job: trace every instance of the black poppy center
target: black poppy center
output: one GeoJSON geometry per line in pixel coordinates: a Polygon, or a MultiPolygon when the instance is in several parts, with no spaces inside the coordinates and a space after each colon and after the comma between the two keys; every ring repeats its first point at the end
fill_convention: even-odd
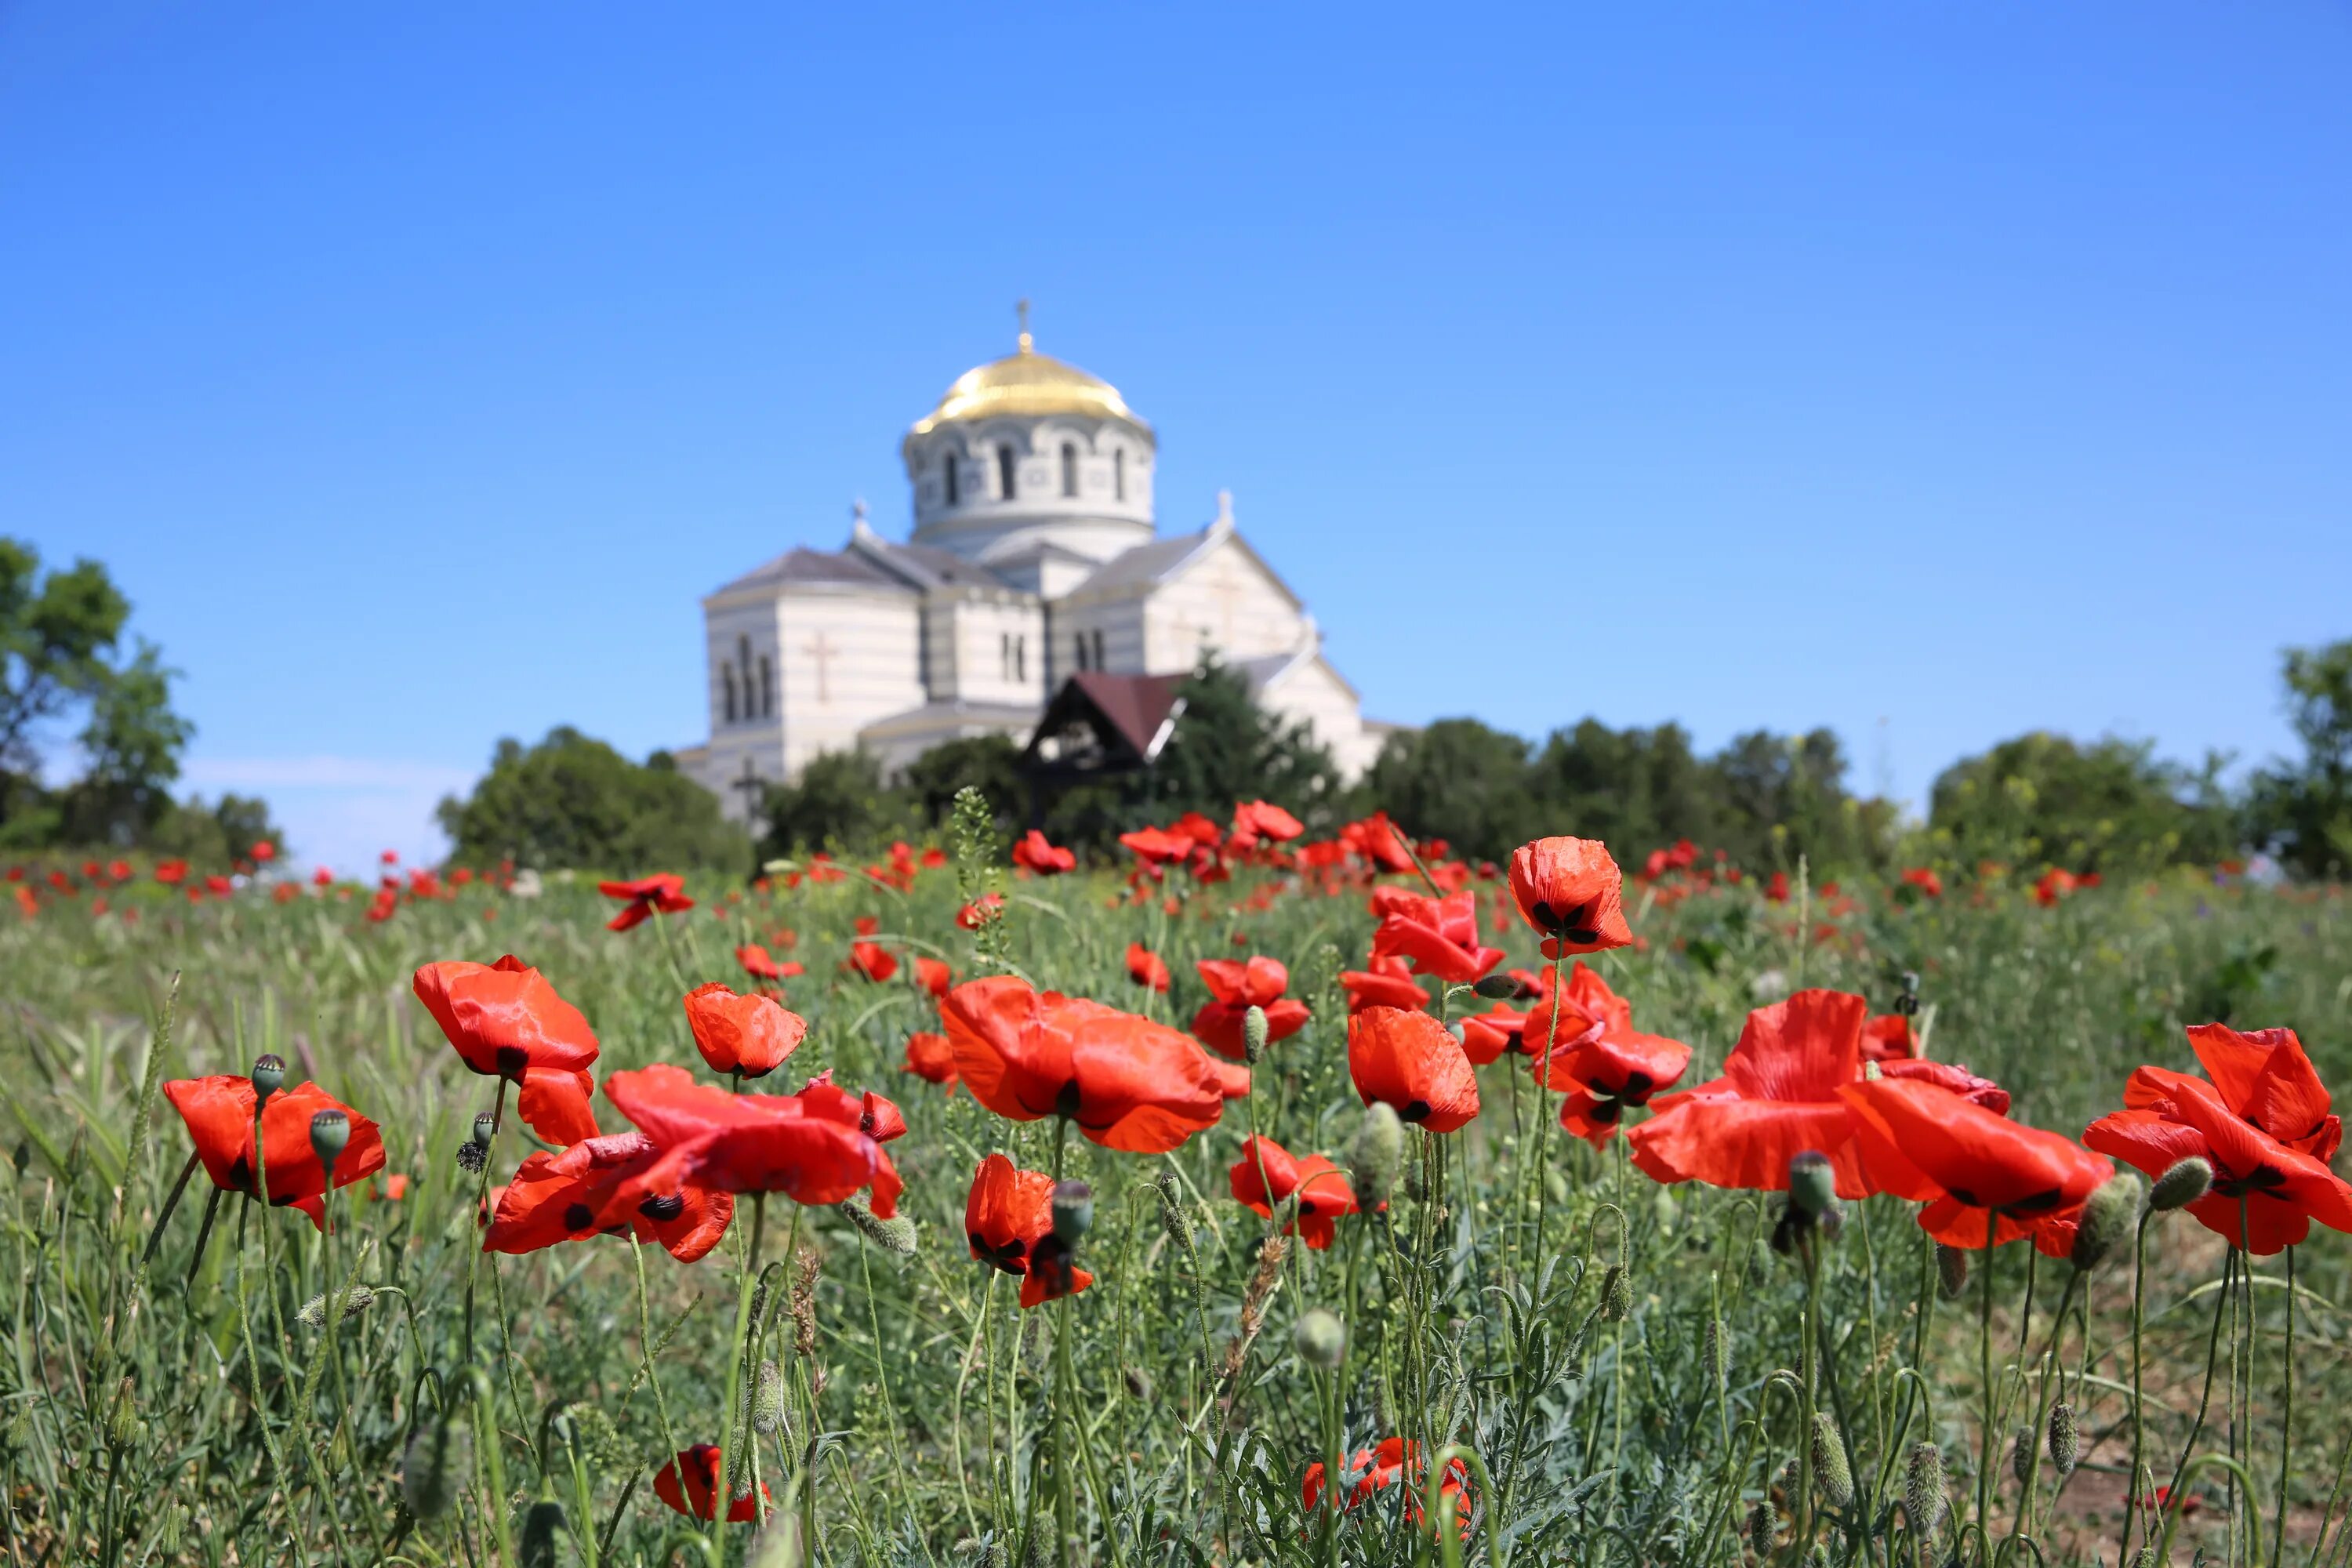
{"type": "Polygon", "coordinates": [[[520,1047],[508,1046],[498,1047],[495,1059],[499,1076],[519,1080],[525,1071],[529,1064],[528,1053],[520,1047]]]}
{"type": "Polygon", "coordinates": [[[584,1204],[576,1202],[568,1205],[564,1212],[563,1218],[566,1230],[572,1232],[586,1232],[593,1227],[594,1215],[593,1210],[584,1204]]]}
{"type": "Polygon", "coordinates": [[[1055,1113],[1066,1118],[1077,1119],[1082,1106],[1082,1098],[1077,1081],[1074,1078],[1065,1082],[1055,1096],[1055,1113]]]}
{"type": "Polygon", "coordinates": [[[1424,1100],[1413,1099],[1399,1109],[1398,1113],[1401,1120],[1408,1122],[1418,1123],[1426,1121],[1433,1113],[1433,1107],[1424,1100]]]}
{"type": "Polygon", "coordinates": [[[639,1204],[639,1213],[648,1219],[657,1222],[667,1222],[677,1218],[686,1207],[682,1193],[665,1195],[650,1195],[639,1204]]]}

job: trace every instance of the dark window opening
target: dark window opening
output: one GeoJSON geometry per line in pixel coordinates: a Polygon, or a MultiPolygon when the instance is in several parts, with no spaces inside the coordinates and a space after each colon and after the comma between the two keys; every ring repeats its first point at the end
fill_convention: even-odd
{"type": "Polygon", "coordinates": [[[1127,498],[1126,479],[1126,455],[1123,448],[1114,451],[1114,488],[1115,499],[1123,501],[1127,498]]]}
{"type": "Polygon", "coordinates": [[[942,466],[944,504],[952,507],[960,503],[958,471],[956,459],[953,452],[943,454],[942,466]]]}
{"type": "Polygon", "coordinates": [[[1000,482],[1000,500],[1013,500],[1017,491],[1016,476],[1016,461],[1013,448],[1009,446],[1001,446],[997,450],[1000,482]]]}
{"type": "Polygon", "coordinates": [[[1076,498],[1078,494],[1078,467],[1077,451],[1074,444],[1065,442],[1061,448],[1062,495],[1066,498],[1076,498]]]}

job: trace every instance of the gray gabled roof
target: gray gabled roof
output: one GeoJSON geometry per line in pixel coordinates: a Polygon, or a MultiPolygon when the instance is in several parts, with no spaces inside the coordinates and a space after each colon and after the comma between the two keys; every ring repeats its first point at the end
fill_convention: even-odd
{"type": "Polygon", "coordinates": [[[862,556],[919,588],[978,585],[993,589],[1010,586],[989,569],[948,550],[930,545],[890,541],[866,528],[854,535],[847,552],[862,556]]]}
{"type": "Polygon", "coordinates": [[[828,552],[796,547],[715,590],[711,597],[753,589],[782,588],[797,585],[859,588],[896,594],[915,592],[905,581],[852,551],[828,552]]]}
{"type": "Polygon", "coordinates": [[[1158,584],[1183,564],[1206,542],[1211,530],[1204,529],[1194,533],[1157,540],[1133,547],[1108,561],[1072,591],[1087,595],[1134,587],[1147,587],[1158,584]]]}

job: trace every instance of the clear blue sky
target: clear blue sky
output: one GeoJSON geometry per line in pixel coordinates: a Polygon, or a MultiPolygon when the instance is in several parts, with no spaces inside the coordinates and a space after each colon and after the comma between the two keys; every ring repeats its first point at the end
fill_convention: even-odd
{"type": "Polygon", "coordinates": [[[1710,745],[1746,727],[1833,725],[1849,739],[1858,783],[1914,800],[1953,757],[2032,727],[2153,738],[2168,755],[2279,751],[2278,649],[2352,634],[2352,16],[2343,4],[1308,8],[284,4],[0,0],[0,530],[110,563],[184,679],[194,784],[269,794],[303,853],[346,865],[384,845],[429,851],[429,802],[480,768],[495,738],[571,721],[635,753],[702,737],[698,596],[791,543],[837,546],[856,495],[892,532],[908,522],[897,438],[961,369],[1009,348],[1013,299],[1034,298],[1040,346],[1112,380],[1161,433],[1161,526],[1197,527],[1230,487],[1243,528],[1307,599],[1371,713],[1413,722],[1465,711],[1531,734],[1590,712],[1618,724],[1680,719],[1710,745]]]}

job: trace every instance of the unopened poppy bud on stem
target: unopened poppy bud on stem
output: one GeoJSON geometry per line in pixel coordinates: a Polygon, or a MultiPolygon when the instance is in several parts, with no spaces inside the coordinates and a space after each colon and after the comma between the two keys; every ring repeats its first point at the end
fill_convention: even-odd
{"type": "Polygon", "coordinates": [[[1079,1180],[1066,1180],[1055,1184],[1051,1198],[1051,1217],[1054,1235],[1066,1246],[1073,1247],[1090,1230],[1093,1215],[1093,1196],[1090,1184],[1079,1180]]]}
{"type": "Polygon", "coordinates": [[[1915,1539],[1929,1542],[1937,1537],[1948,1503],[1948,1484],[1940,1449],[1934,1442],[1915,1442],[1910,1450],[1905,1480],[1904,1505],[1915,1539]]]}
{"type": "Polygon", "coordinates": [[[2137,1222],[2141,1190],[2136,1176],[2118,1173],[2095,1189],[2083,1205],[2069,1258],[2075,1269],[2087,1272],[2105,1258],[2137,1222]]]}
{"type": "Polygon", "coordinates": [[[1794,1209],[1810,1218],[1818,1217],[1831,1207],[1835,1198],[1833,1169],[1828,1156],[1817,1151],[1806,1150],[1790,1157],[1788,1172],[1790,1202],[1794,1209]]]}
{"type": "Polygon", "coordinates": [[[520,1568],[556,1568],[559,1538],[568,1532],[568,1521],[561,1503],[551,1500],[542,1500],[531,1505],[526,1514],[517,1553],[520,1568]]]}
{"type": "Polygon", "coordinates": [[[419,1427],[410,1438],[404,1459],[401,1476],[402,1497],[411,1513],[420,1520],[433,1520],[448,1510],[471,1467],[470,1434],[467,1426],[443,1417],[419,1427]]]}
{"type": "Polygon", "coordinates": [[[286,1063],[277,1054],[265,1054],[255,1060],[250,1076],[257,1104],[283,1087],[286,1074],[286,1063]]]}
{"type": "Polygon", "coordinates": [[[1776,1516],[1771,1502],[1767,1499],[1757,1501],[1750,1510],[1745,1531],[1751,1550],[1759,1563],[1769,1560],[1772,1553],[1777,1525],[1776,1516]]]}
{"type": "Polygon", "coordinates": [[[1832,1507],[1843,1509],[1853,1500],[1853,1483],[1843,1444],[1832,1415],[1827,1411],[1816,1411],[1811,1437],[1813,1477],[1823,1499],[1832,1507]]]}
{"type": "Polygon", "coordinates": [[[774,1362],[763,1360],[758,1368],[751,1410],[751,1422],[754,1429],[761,1436],[772,1436],[782,1423],[784,1399],[783,1384],[780,1370],[774,1362]]]}
{"type": "Polygon", "coordinates": [[[2071,1405],[2062,1398],[2053,1405],[2049,1419],[2048,1435],[2048,1453],[2062,1479],[2071,1475],[2079,1459],[2080,1448],[2077,1423],[2071,1405]]]}
{"type": "Polygon", "coordinates": [[[1328,1310],[1315,1307],[1301,1314],[1294,1328],[1294,1343],[1302,1360],[1319,1369],[1329,1370],[1339,1365],[1344,1356],[1346,1342],[1346,1330],[1340,1320],[1328,1310]]]}
{"type": "Polygon", "coordinates": [[[1516,998],[1519,992],[1519,982],[1509,974],[1497,973],[1483,976],[1474,983],[1472,988],[1475,994],[1484,999],[1493,1001],[1507,1001],[1516,998]]]}
{"type": "Polygon", "coordinates": [[[1403,1126],[1394,1109],[1383,1101],[1374,1101],[1366,1108],[1364,1118],[1347,1152],[1347,1163],[1359,1200],[1370,1208],[1384,1205],[1392,1194],[1403,1154],[1403,1126]]]}
{"type": "Polygon", "coordinates": [[[1244,1013],[1243,1023],[1244,1044],[1246,1061],[1254,1065],[1259,1061],[1266,1046],[1269,1027],[1266,1015],[1261,1006],[1251,1005],[1244,1013]]]}
{"type": "Polygon", "coordinates": [[[310,1136],[313,1151],[323,1165],[331,1167],[349,1144],[351,1131],[348,1116],[341,1110],[328,1110],[314,1113],[310,1125],[310,1136]]]}
{"type": "Polygon", "coordinates": [[[1629,1272],[1625,1264],[1612,1263],[1605,1269],[1600,1288],[1598,1309],[1601,1321],[1612,1323],[1623,1322],[1631,1314],[1632,1303],[1629,1272]]]}
{"type": "Polygon", "coordinates": [[[1937,1242],[1936,1251],[1939,1294],[1947,1300],[1958,1300],[1965,1290],[1969,1277],[1970,1266],[1969,1254],[1963,1249],[1937,1242]]]}
{"type": "Polygon", "coordinates": [[[2213,1173],[2210,1164],[2203,1157],[2189,1156],[2168,1166],[2155,1182],[2150,1196],[2150,1207],[2158,1212],[2171,1212],[2182,1208],[2206,1195],[2212,1184],[2213,1173]]]}
{"type": "Polygon", "coordinates": [[[140,1426],[135,1403],[135,1384],[132,1378],[124,1375],[118,1384],[115,1400],[110,1415],[106,1433],[109,1445],[117,1449],[128,1448],[136,1441],[140,1426]]]}
{"type": "Polygon", "coordinates": [[[1183,1205],[1178,1182],[1172,1173],[1163,1170],[1155,1175],[1153,1184],[1160,1205],[1163,1226],[1172,1244],[1189,1254],[1193,1247],[1193,1233],[1191,1218],[1183,1205]]]}

